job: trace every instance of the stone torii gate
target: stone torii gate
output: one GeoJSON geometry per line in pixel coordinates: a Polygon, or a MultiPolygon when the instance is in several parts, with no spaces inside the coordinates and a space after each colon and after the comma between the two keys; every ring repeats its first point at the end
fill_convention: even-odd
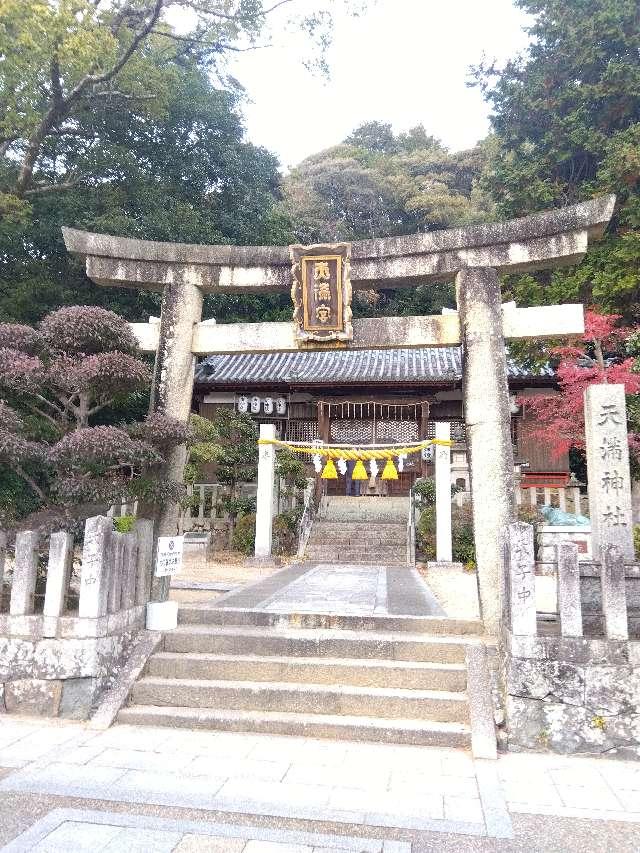
{"type": "MultiPolygon", "coordinates": [[[[609,196],[521,219],[486,225],[335,245],[304,247],[250,247],[193,245],[147,241],[63,229],[67,250],[85,259],[87,277],[102,285],[162,291],[161,323],[132,324],[142,350],[156,353],[152,399],[153,408],[185,421],[189,417],[196,356],[220,353],[247,353],[346,347],[357,349],[411,348],[463,344],[463,403],[471,468],[471,490],[481,612],[487,631],[496,632],[500,623],[503,588],[503,545],[507,525],[513,520],[515,509],[505,339],[542,338],[582,334],[584,329],[582,305],[569,305],[502,309],[498,275],[575,264],[585,255],[589,238],[601,237],[612,214],[616,197],[609,196]],[[298,284],[300,264],[310,257],[340,259],[328,283],[344,300],[341,331],[333,337],[301,333],[295,323],[209,324],[201,322],[204,292],[264,294],[294,290],[298,284]],[[364,289],[408,286],[454,279],[458,311],[447,315],[350,320],[351,287],[364,289]]],[[[166,506],[159,522],[160,534],[174,534],[177,528],[177,506],[166,506]]],[[[184,448],[175,451],[168,461],[168,475],[181,481],[186,453],[184,448]]],[[[322,322],[334,322],[327,312],[322,322]]]]}

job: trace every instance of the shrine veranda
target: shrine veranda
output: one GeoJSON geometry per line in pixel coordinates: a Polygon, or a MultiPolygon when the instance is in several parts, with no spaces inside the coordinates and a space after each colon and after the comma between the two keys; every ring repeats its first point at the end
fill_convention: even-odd
{"type": "MultiPolygon", "coordinates": [[[[152,401],[154,408],[185,421],[190,414],[196,357],[218,353],[259,353],[345,348],[351,350],[462,344],[464,417],[471,464],[471,492],[481,612],[486,631],[496,635],[501,619],[504,580],[502,570],[506,531],[514,513],[513,453],[509,428],[509,406],[505,339],[579,336],[584,330],[582,305],[502,308],[498,275],[577,263],[585,253],[589,239],[601,237],[613,211],[615,197],[609,196],[518,220],[432,233],[337,244],[285,247],[200,246],[143,241],[64,229],[68,250],[84,258],[88,277],[100,284],[162,291],[162,307],[160,323],[133,324],[141,349],[156,353],[152,401]],[[439,316],[353,319],[351,309],[352,288],[408,287],[444,280],[455,280],[457,311],[439,316]],[[291,323],[215,324],[201,322],[203,293],[284,293],[291,292],[295,311],[291,323]]],[[[256,556],[270,556],[274,449],[265,443],[260,452],[256,556]]],[[[177,522],[177,506],[164,507],[159,533],[174,534],[177,522]]],[[[185,457],[182,447],[167,462],[168,473],[181,480],[185,457]]],[[[168,585],[156,580],[155,595],[166,596],[168,585]]],[[[262,439],[275,439],[274,431],[265,424],[262,439]]]]}

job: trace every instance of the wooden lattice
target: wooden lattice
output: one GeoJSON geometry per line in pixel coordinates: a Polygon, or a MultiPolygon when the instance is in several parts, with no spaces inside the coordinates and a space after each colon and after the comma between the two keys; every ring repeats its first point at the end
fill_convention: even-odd
{"type": "Polygon", "coordinates": [[[331,422],[331,439],[334,443],[355,444],[371,444],[374,440],[374,425],[373,421],[363,420],[359,421],[345,420],[335,420],[331,422]]]}
{"type": "Polygon", "coordinates": [[[286,440],[297,442],[311,442],[319,438],[319,430],[317,420],[289,420],[286,426],[286,440]]]}
{"type": "Polygon", "coordinates": [[[414,442],[419,440],[419,429],[418,424],[414,421],[405,421],[385,420],[376,422],[376,443],[396,443],[401,444],[414,442]]]}

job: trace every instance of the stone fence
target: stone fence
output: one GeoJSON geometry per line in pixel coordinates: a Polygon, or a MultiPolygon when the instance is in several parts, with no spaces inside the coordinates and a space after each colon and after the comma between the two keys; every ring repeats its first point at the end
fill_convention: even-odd
{"type": "Polygon", "coordinates": [[[559,752],[595,752],[640,757],[640,642],[638,622],[640,567],[625,562],[620,546],[611,544],[603,545],[601,563],[579,564],[577,543],[562,541],[557,548],[557,618],[555,622],[541,621],[536,612],[534,545],[532,525],[518,523],[509,526],[505,556],[506,582],[503,640],[503,675],[506,734],[510,748],[549,749],[559,752]]]}
{"type": "Polygon", "coordinates": [[[48,542],[35,531],[17,532],[13,554],[8,550],[6,533],[0,532],[0,706],[0,712],[33,713],[82,719],[88,716],[91,708],[117,668],[133,638],[145,623],[145,609],[149,598],[153,559],[153,522],[143,519],[137,520],[132,533],[116,533],[111,517],[98,516],[86,520],[82,550],[77,555],[72,535],[64,530],[51,534],[48,542]]]}

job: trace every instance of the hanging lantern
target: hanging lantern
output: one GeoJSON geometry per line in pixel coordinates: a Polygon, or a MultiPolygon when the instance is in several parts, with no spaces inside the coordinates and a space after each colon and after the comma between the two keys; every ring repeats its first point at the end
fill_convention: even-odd
{"type": "Polygon", "coordinates": [[[321,475],[321,479],[338,479],[338,475],[333,461],[332,459],[328,459],[325,465],[321,475]]]}
{"type": "Polygon", "coordinates": [[[375,479],[378,473],[379,469],[378,463],[375,459],[371,459],[370,462],[370,466],[369,464],[371,476],[374,480],[375,479]]]}
{"type": "Polygon", "coordinates": [[[282,397],[278,397],[275,402],[277,414],[282,415],[286,414],[287,404],[286,399],[282,397]]]}
{"type": "Polygon", "coordinates": [[[322,469],[322,458],[319,454],[313,455],[313,462],[314,468],[316,473],[321,473],[322,469]]]}
{"type": "Polygon", "coordinates": [[[250,406],[252,414],[257,414],[260,412],[261,398],[257,396],[252,396],[250,406]]]}
{"type": "Polygon", "coordinates": [[[347,469],[347,463],[345,459],[341,458],[339,458],[336,464],[339,471],[342,476],[346,475],[347,469]]]}
{"type": "Polygon", "coordinates": [[[388,459],[383,470],[381,477],[384,480],[398,480],[398,473],[392,459],[388,459]]]}
{"type": "Polygon", "coordinates": [[[242,395],[237,398],[237,410],[241,413],[247,413],[249,406],[249,401],[247,395],[242,395]]]}
{"type": "Polygon", "coordinates": [[[355,465],[352,474],[352,480],[368,480],[369,478],[367,474],[362,460],[358,460],[355,465]]]}
{"type": "Polygon", "coordinates": [[[272,414],[274,409],[274,403],[272,397],[266,397],[263,401],[264,414],[272,414]]]}

